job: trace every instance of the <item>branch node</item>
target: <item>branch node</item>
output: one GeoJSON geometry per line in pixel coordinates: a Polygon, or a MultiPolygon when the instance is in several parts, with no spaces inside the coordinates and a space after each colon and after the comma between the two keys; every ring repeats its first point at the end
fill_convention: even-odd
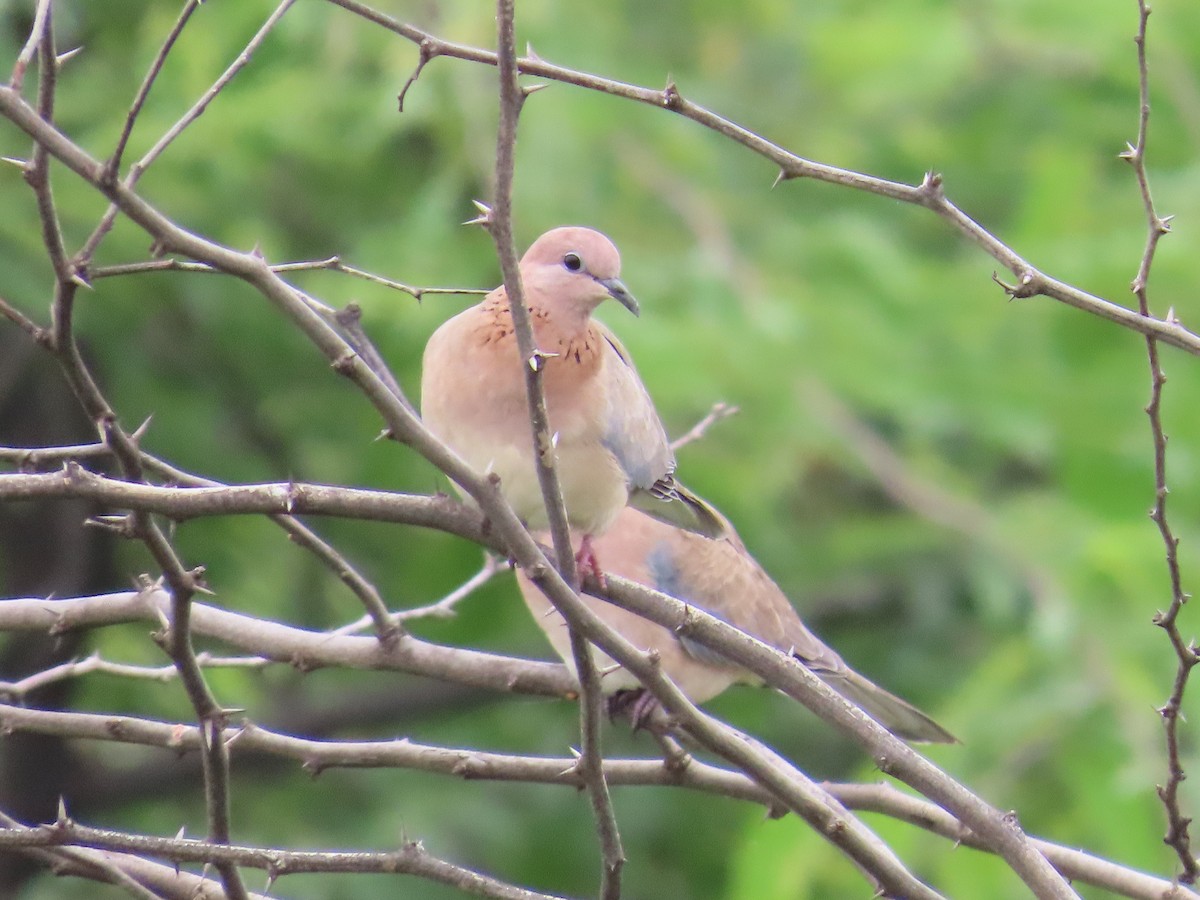
{"type": "Polygon", "coordinates": [[[354,351],[347,351],[340,356],[331,363],[331,367],[334,371],[343,376],[350,377],[353,373],[356,359],[359,357],[354,351]]]}
{"type": "Polygon", "coordinates": [[[919,189],[924,203],[928,206],[932,206],[943,201],[945,197],[942,174],[930,170],[925,173],[919,189]]]}
{"type": "Polygon", "coordinates": [[[662,98],[661,103],[664,108],[674,111],[679,111],[683,104],[683,99],[678,89],[676,84],[673,80],[669,80],[662,94],[662,98]]]}
{"type": "Polygon", "coordinates": [[[398,112],[403,113],[405,99],[409,90],[416,82],[426,64],[440,54],[440,49],[437,43],[431,38],[427,36],[420,41],[418,62],[413,72],[406,81],[397,97],[398,105],[398,112]]]}
{"type": "Polygon", "coordinates": [[[202,564],[189,570],[185,573],[189,580],[188,586],[192,591],[213,597],[214,593],[208,586],[205,579],[206,569],[202,564]]]}
{"type": "Polygon", "coordinates": [[[114,156],[106,161],[101,168],[98,175],[98,186],[106,192],[111,190],[116,186],[118,179],[118,171],[119,161],[118,157],[114,156]]]}
{"type": "Polygon", "coordinates": [[[1040,279],[1034,270],[1026,269],[1018,274],[1018,280],[1016,284],[1009,284],[1002,280],[995,271],[992,275],[992,280],[1003,289],[1009,299],[1026,299],[1041,294],[1040,279]]]}
{"type": "Polygon", "coordinates": [[[135,529],[132,521],[132,517],[128,514],[115,514],[111,515],[97,515],[84,520],[84,525],[110,532],[122,538],[129,539],[136,537],[135,529]]]}

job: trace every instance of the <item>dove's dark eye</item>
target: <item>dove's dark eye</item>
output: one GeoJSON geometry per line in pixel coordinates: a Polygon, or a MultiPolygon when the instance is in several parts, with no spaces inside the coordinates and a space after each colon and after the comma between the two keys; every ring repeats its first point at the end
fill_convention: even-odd
{"type": "Polygon", "coordinates": [[[581,259],[578,254],[572,252],[566,254],[563,259],[564,266],[571,272],[578,272],[584,267],[581,259]]]}

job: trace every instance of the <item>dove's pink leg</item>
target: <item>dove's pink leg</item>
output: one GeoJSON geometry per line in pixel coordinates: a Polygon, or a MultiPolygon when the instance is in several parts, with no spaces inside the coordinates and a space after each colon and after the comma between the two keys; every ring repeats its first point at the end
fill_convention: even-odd
{"type": "Polygon", "coordinates": [[[581,541],[580,547],[575,557],[576,566],[581,582],[588,574],[592,575],[602,590],[607,588],[606,580],[597,560],[592,544],[592,538],[591,534],[585,534],[581,541]]]}

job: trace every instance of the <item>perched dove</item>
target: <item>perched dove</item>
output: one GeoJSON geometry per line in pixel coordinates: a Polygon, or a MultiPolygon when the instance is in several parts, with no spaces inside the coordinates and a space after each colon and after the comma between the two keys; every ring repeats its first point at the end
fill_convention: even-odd
{"type": "MultiPolygon", "coordinates": [[[[619,279],[620,261],[616,247],[601,233],[583,227],[562,227],[549,231],[534,242],[519,264],[536,347],[546,355],[543,384],[563,499],[570,525],[581,534],[580,563],[595,568],[589,538],[605,532],[628,501],[692,530],[714,536],[722,533],[723,519],[674,480],[675,461],[663,425],[629,357],[613,334],[590,315],[601,302],[612,297],[637,316],[639,305],[619,279]]],[[[423,359],[422,414],[428,428],[478,470],[499,474],[502,492],[517,514],[535,529],[548,526],[537,474],[524,377],[506,291],[501,285],[480,303],[443,323],[428,340],[423,359]]]]}
{"type": "MultiPolygon", "coordinates": [[[[595,539],[595,550],[608,572],[649,586],[714,615],[798,659],[829,685],[899,737],[914,741],[951,743],[957,740],[922,712],[848,668],[844,661],[807,629],[784,594],[745,549],[729,525],[724,539],[712,540],[673,527],[627,508],[604,535],[595,539]]],[[[621,608],[586,594],[582,596],[593,612],[639,648],[658,651],[661,668],[693,702],[704,702],[735,683],[759,683],[755,676],[721,658],[717,653],[621,608]]],[[[518,580],[526,603],[558,654],[573,668],[573,657],[567,624],[535,585],[518,571],[518,580]]],[[[606,695],[641,688],[634,677],[595,649],[606,695]]]]}

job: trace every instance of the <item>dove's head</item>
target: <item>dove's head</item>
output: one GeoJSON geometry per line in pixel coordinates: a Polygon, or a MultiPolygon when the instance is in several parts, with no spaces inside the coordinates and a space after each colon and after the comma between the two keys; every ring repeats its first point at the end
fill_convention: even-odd
{"type": "Polygon", "coordinates": [[[585,318],[602,302],[611,296],[635,315],[639,314],[638,303],[620,280],[620,256],[614,244],[600,232],[585,227],[560,227],[545,233],[532,244],[521,260],[522,278],[530,301],[553,304],[557,311],[569,312],[585,318]]]}

